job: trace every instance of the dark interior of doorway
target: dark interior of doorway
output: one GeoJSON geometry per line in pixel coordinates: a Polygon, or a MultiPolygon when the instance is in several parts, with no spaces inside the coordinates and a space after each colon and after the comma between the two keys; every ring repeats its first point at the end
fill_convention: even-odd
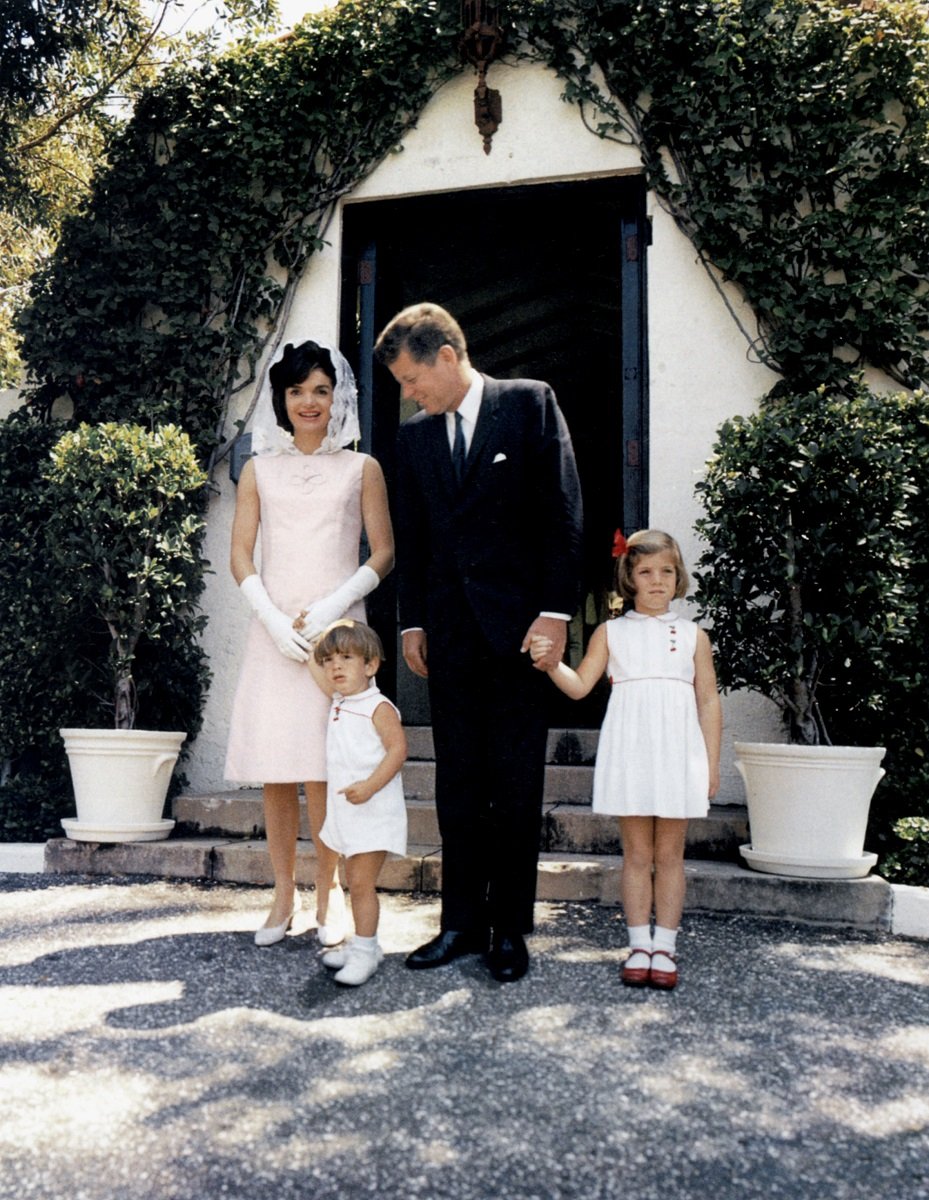
{"type": "MultiPolygon", "coordinates": [[[[492,376],[545,378],[554,388],[572,434],[583,491],[585,521],[581,616],[572,626],[575,659],[602,616],[613,569],[610,557],[613,531],[622,525],[622,236],[620,216],[642,204],[642,183],[638,178],[616,177],[578,182],[475,190],[345,206],[341,345],[359,373],[362,407],[369,406],[369,446],[384,468],[391,488],[396,426],[411,413],[401,405],[396,384],[383,368],[370,366],[371,339],[400,307],[429,299],[451,310],[465,330],[473,365],[492,376]]],[[[553,687],[550,720],[553,727],[595,727],[601,720],[609,688],[604,682],[584,703],[570,702],[553,687]]],[[[397,698],[406,720],[412,724],[429,722],[425,687],[403,668],[382,673],[382,686],[397,698]]],[[[388,582],[372,598],[371,619],[392,647],[395,592],[388,582]]]]}

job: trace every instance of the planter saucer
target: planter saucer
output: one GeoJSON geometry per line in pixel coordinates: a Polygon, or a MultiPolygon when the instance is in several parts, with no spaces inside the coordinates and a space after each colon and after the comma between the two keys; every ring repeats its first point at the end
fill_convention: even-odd
{"type": "Polygon", "coordinates": [[[878,855],[869,851],[855,858],[824,859],[791,856],[755,851],[750,844],[739,847],[739,852],[748,866],[757,871],[786,876],[816,879],[849,879],[866,877],[877,862],[878,855]]]}
{"type": "Polygon", "coordinates": [[[67,836],[73,840],[99,843],[114,842],[133,842],[161,840],[169,836],[175,824],[175,820],[165,819],[154,822],[122,825],[114,824],[96,824],[70,819],[62,819],[61,823],[67,836]]]}

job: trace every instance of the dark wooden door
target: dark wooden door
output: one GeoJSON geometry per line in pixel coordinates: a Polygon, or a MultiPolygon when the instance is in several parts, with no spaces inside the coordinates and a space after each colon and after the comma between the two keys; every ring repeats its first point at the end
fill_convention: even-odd
{"type": "MultiPolygon", "coordinates": [[[[644,309],[645,253],[644,183],[637,177],[617,177],[580,182],[470,191],[346,206],[344,213],[341,345],[358,373],[364,447],[380,460],[391,487],[396,428],[408,416],[390,373],[373,364],[370,350],[379,331],[400,307],[425,299],[441,304],[455,315],[467,336],[472,364],[486,373],[502,378],[522,376],[544,379],[554,387],[572,434],[583,490],[585,517],[582,619],[574,622],[575,653],[579,653],[602,614],[611,575],[610,549],[615,528],[628,532],[647,524],[647,394],[644,309]]],[[[408,724],[429,722],[425,688],[404,668],[393,675],[394,662],[382,675],[383,687],[396,694],[408,724]]],[[[598,725],[605,701],[604,688],[582,704],[570,703],[552,688],[552,725],[598,725]]],[[[395,645],[395,592],[388,579],[372,599],[371,618],[389,647],[395,645]]]]}

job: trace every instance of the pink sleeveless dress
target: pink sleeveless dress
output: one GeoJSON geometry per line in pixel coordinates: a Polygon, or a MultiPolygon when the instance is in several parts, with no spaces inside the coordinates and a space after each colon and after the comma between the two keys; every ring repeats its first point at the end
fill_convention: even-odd
{"type": "MultiPolygon", "coordinates": [[[[260,503],[261,577],[272,601],[286,614],[296,616],[303,605],[330,593],[357,570],[363,525],[361,505],[362,477],[366,455],[344,449],[331,454],[258,456],[253,460],[260,503]]],[[[330,701],[314,682],[307,666],[283,657],[256,616],[251,618],[243,661],[234,700],[224,775],[228,780],[247,783],[326,781],[326,730],[330,701]]],[[[354,605],[345,615],[365,620],[364,602],[354,605]]]]}

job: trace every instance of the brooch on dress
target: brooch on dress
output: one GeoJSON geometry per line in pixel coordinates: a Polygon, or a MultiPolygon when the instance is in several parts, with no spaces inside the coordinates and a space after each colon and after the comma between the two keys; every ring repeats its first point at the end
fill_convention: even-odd
{"type": "Polygon", "coordinates": [[[302,494],[307,494],[311,492],[318,486],[323,483],[324,479],[322,472],[315,467],[315,464],[303,463],[296,475],[296,484],[302,494]]]}

